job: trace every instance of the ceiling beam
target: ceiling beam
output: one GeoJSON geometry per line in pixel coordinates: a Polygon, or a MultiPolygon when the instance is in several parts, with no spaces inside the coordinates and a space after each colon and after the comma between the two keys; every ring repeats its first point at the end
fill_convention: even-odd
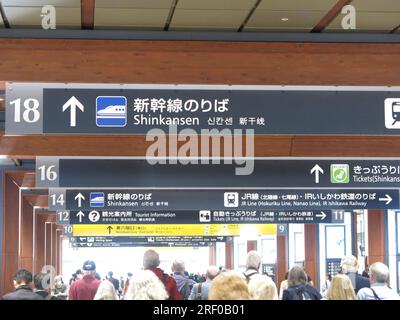
{"type": "Polygon", "coordinates": [[[95,4],[95,0],[81,0],[81,25],[82,29],[94,29],[94,24],[95,4]]]}
{"type": "Polygon", "coordinates": [[[321,32],[338,16],[341,12],[342,8],[352,2],[352,0],[338,0],[338,1],[326,14],[317,24],[311,31],[313,33],[317,33],[321,32]]]}
{"type": "Polygon", "coordinates": [[[400,29],[400,24],[392,30],[391,29],[390,34],[392,34],[396,32],[396,31],[400,29]]]}
{"type": "Polygon", "coordinates": [[[238,32],[242,32],[244,28],[250,19],[261,2],[263,0],[257,0],[251,9],[243,22],[240,26],[238,30],[238,32]]]}
{"type": "Polygon", "coordinates": [[[172,20],[178,1],[179,0],[173,0],[165,25],[163,30],[166,31],[168,31],[170,26],[170,24],[172,20]]]}
{"type": "Polygon", "coordinates": [[[5,28],[10,28],[10,25],[7,17],[3,6],[1,0],[0,2],[0,17],[2,18],[4,25],[5,28]]]}

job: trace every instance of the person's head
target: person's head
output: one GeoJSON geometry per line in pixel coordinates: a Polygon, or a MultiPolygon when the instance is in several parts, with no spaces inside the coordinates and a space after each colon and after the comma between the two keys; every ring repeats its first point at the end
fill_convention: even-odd
{"type": "Polygon", "coordinates": [[[32,273],[25,269],[19,269],[14,275],[14,287],[17,288],[21,286],[28,285],[32,282],[32,273]]]}
{"type": "Polygon", "coordinates": [[[160,262],[159,254],[154,250],[150,249],[151,250],[147,250],[144,254],[143,261],[143,266],[145,269],[152,268],[156,268],[159,266],[160,262]]]}
{"type": "Polygon", "coordinates": [[[78,269],[75,273],[75,278],[77,279],[81,279],[83,277],[83,273],[81,269],[78,269]]]}
{"type": "Polygon", "coordinates": [[[334,276],[327,292],[326,297],[329,300],[355,300],[356,298],[355,292],[352,283],[350,279],[347,275],[343,274],[337,274],[335,277],[334,276]]]}
{"type": "Polygon", "coordinates": [[[128,272],[130,273],[127,273],[128,278],[130,279],[132,277],[132,273],[128,272]]]}
{"type": "Polygon", "coordinates": [[[212,281],[220,272],[220,270],[217,266],[213,265],[212,265],[208,267],[206,274],[206,278],[212,281]]]}
{"type": "Polygon", "coordinates": [[[388,267],[384,264],[380,262],[376,262],[372,264],[371,265],[369,269],[369,276],[371,284],[375,283],[386,284],[389,282],[389,278],[390,274],[388,267]]]}
{"type": "Polygon", "coordinates": [[[109,270],[108,275],[111,279],[113,276],[113,272],[111,271],[110,272],[109,270]]]}
{"type": "Polygon", "coordinates": [[[93,276],[93,278],[96,274],[96,266],[94,261],[88,260],[89,261],[85,261],[82,268],[83,270],[83,274],[84,276],[89,275],[93,276]]]}
{"type": "Polygon", "coordinates": [[[34,279],[34,285],[36,290],[49,290],[50,288],[50,279],[47,274],[42,272],[39,272],[35,274],[34,279]]]}
{"type": "Polygon", "coordinates": [[[259,270],[261,263],[261,258],[257,251],[253,250],[248,252],[246,262],[246,269],[250,269],[250,268],[254,269],[259,270]]]}
{"type": "Polygon", "coordinates": [[[173,261],[172,266],[171,268],[174,273],[180,273],[184,274],[185,272],[185,263],[181,260],[176,259],[176,260],[173,261]]]}
{"type": "Polygon", "coordinates": [[[248,285],[250,295],[253,300],[278,300],[278,296],[277,289],[275,284],[269,276],[256,274],[252,276],[252,277],[248,285]]]}
{"type": "Polygon", "coordinates": [[[114,286],[110,281],[106,280],[107,281],[102,281],[97,290],[94,300],[116,300],[116,292],[114,286]]]}
{"type": "Polygon", "coordinates": [[[55,277],[54,280],[55,284],[64,284],[63,279],[61,275],[59,275],[55,277]]]}
{"type": "Polygon", "coordinates": [[[131,277],[125,298],[127,300],[166,300],[169,296],[163,284],[159,279],[152,271],[148,270],[141,270],[131,277]]]}
{"type": "Polygon", "coordinates": [[[209,300],[249,300],[250,296],[247,284],[245,278],[232,271],[222,273],[215,278],[209,292],[209,300]]]}
{"type": "Polygon", "coordinates": [[[288,276],[288,287],[294,287],[300,285],[304,285],[308,283],[307,275],[306,274],[303,268],[302,268],[298,266],[293,266],[290,270],[288,276]]]}
{"type": "Polygon", "coordinates": [[[342,273],[346,274],[350,272],[354,272],[357,273],[358,271],[358,261],[356,257],[352,255],[348,255],[348,256],[343,257],[341,261],[341,265],[342,273]]]}

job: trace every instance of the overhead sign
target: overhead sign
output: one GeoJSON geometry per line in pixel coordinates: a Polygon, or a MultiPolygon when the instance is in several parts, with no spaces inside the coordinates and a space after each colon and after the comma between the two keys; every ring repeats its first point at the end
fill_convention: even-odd
{"type": "MultiPolygon", "coordinates": [[[[181,211],[198,211],[192,214],[197,215],[200,210],[229,210],[233,211],[250,210],[258,212],[276,210],[283,211],[304,210],[357,209],[394,209],[399,208],[399,189],[393,189],[288,189],[234,189],[228,188],[226,189],[128,189],[90,191],[86,190],[74,190],[50,189],[49,194],[51,206],[50,210],[61,210],[68,209],[79,213],[79,220],[83,221],[89,216],[81,211],[99,212],[96,218],[100,219],[100,212],[114,212],[129,211],[134,216],[136,212],[181,211]],[[93,206],[91,194],[102,194],[97,197],[95,206],[93,206]],[[97,207],[100,197],[103,204],[102,208],[97,207]],[[82,195],[82,202],[77,201],[77,195],[82,195]],[[61,203],[52,203],[53,199],[58,199],[61,203]]],[[[189,218],[178,213],[174,213],[184,220],[189,218]]]]}
{"type": "Polygon", "coordinates": [[[200,134],[201,130],[222,129],[254,129],[255,134],[298,134],[335,135],[339,134],[354,135],[400,135],[400,88],[396,87],[284,86],[193,85],[160,85],[92,84],[32,83],[8,83],[6,85],[6,134],[147,134],[150,129],[158,128],[167,131],[170,125],[176,125],[178,130],[191,129],[200,134]]]}
{"type": "MultiPolygon", "coordinates": [[[[235,175],[236,164],[226,162],[222,159],[215,163],[211,160],[205,164],[198,162],[181,163],[182,158],[168,159],[161,163],[151,164],[145,158],[123,157],[119,158],[107,157],[36,157],[36,187],[90,188],[224,188],[228,186],[232,188],[252,187],[257,188],[300,188],[304,187],[317,188],[326,187],[335,188],[400,188],[400,159],[348,159],[302,158],[263,158],[247,159],[253,163],[254,169],[251,175],[235,175]]],[[[83,200],[80,195],[75,195],[78,202],[83,200]]],[[[98,201],[101,206],[101,196],[98,201]]],[[[96,199],[91,199],[93,205],[96,199]]]]}
{"type": "Polygon", "coordinates": [[[250,225],[240,224],[173,224],[169,225],[159,224],[133,224],[135,225],[98,224],[84,225],[78,224],[73,226],[73,236],[77,237],[78,236],[239,236],[276,235],[277,231],[275,224],[254,224],[250,225]]]}
{"type": "Polygon", "coordinates": [[[115,237],[111,236],[103,237],[88,237],[82,236],[80,237],[71,237],[69,241],[74,248],[84,248],[107,247],[147,247],[145,246],[154,247],[194,247],[209,246],[218,242],[225,242],[229,239],[233,239],[230,237],[219,236],[211,237],[204,236],[193,237],[189,236],[177,237],[128,237],[115,237]]]}
{"type": "Polygon", "coordinates": [[[69,224],[137,224],[193,224],[197,223],[206,224],[221,224],[236,223],[241,224],[264,223],[328,223],[332,222],[332,215],[330,211],[310,211],[305,210],[283,211],[238,210],[228,210],[213,210],[157,211],[152,212],[144,211],[119,210],[117,211],[100,210],[84,211],[70,211],[69,224]]]}

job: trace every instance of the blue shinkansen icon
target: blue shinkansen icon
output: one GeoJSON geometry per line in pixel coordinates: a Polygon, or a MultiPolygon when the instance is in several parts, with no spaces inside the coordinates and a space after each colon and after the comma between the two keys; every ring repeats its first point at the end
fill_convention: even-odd
{"type": "Polygon", "coordinates": [[[126,97],[122,96],[100,96],[96,98],[96,125],[99,127],[125,127],[127,123],[127,101],[126,97]]]}
{"type": "Polygon", "coordinates": [[[104,207],[105,200],[105,196],[103,192],[93,192],[91,193],[90,194],[90,207],[104,207]]]}

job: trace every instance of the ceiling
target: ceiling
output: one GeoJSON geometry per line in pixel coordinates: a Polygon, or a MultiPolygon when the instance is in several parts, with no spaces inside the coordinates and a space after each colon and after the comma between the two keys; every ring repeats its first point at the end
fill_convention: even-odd
{"type": "MultiPolygon", "coordinates": [[[[356,30],[350,30],[350,32],[376,32],[382,33],[399,32],[400,20],[400,0],[264,0],[0,0],[3,10],[3,14],[8,22],[7,27],[14,28],[41,28],[41,10],[43,5],[53,5],[56,9],[58,29],[81,29],[89,20],[89,28],[100,29],[160,30],[181,31],[231,31],[254,32],[311,32],[330,13],[330,18],[325,20],[323,27],[318,31],[329,32],[349,32],[341,27],[341,22],[344,15],[340,12],[342,7],[348,3],[356,8],[356,30]]],[[[0,14],[0,28],[4,28],[3,20],[0,14]]]]}

